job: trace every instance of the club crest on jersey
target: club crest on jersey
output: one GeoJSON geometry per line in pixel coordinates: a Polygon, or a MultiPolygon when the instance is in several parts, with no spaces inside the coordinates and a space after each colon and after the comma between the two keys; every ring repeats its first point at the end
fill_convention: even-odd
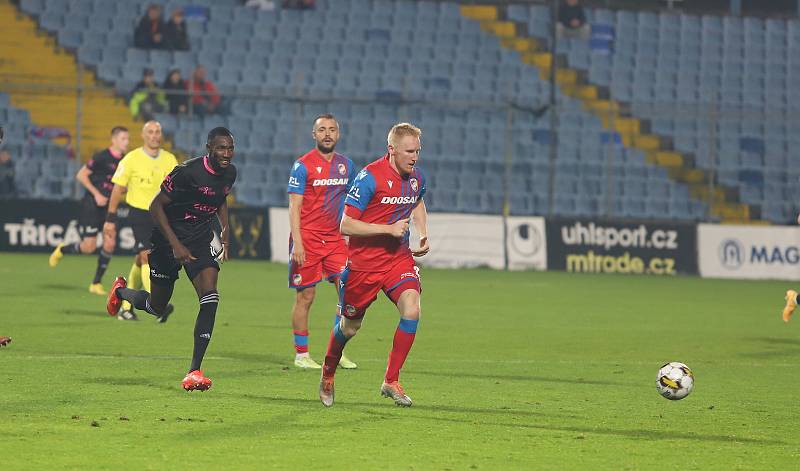
{"type": "Polygon", "coordinates": [[[345,164],[340,163],[339,165],[338,163],[338,170],[340,174],[340,175],[344,175],[347,173],[347,169],[345,164]]]}
{"type": "Polygon", "coordinates": [[[302,275],[300,274],[295,274],[293,277],[293,283],[296,285],[300,285],[302,282],[302,275]]]}
{"type": "Polygon", "coordinates": [[[316,167],[317,172],[320,173],[321,173],[322,169],[322,167],[316,167]]]}
{"type": "Polygon", "coordinates": [[[416,192],[418,189],[418,183],[417,179],[413,178],[410,179],[410,184],[413,191],[416,192]]]}
{"type": "Polygon", "coordinates": [[[393,181],[392,180],[388,180],[387,183],[390,189],[391,189],[393,185],[393,181]]]}

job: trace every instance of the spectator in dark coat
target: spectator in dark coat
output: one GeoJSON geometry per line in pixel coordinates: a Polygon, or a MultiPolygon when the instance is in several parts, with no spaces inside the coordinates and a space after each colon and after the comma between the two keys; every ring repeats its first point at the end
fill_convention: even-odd
{"type": "Polygon", "coordinates": [[[186,81],[182,79],[181,73],[179,69],[172,69],[169,73],[162,87],[166,94],[167,100],[169,104],[169,112],[172,114],[185,114],[188,110],[188,98],[186,81]]]}
{"type": "Polygon", "coordinates": [[[590,31],[586,18],[584,8],[580,5],[579,0],[566,0],[559,5],[557,31],[560,36],[580,37],[585,39],[589,37],[590,31]]]}
{"type": "Polygon", "coordinates": [[[9,151],[5,150],[0,150],[0,197],[11,197],[16,195],[15,174],[15,168],[14,163],[11,159],[11,155],[9,151]]]}
{"type": "Polygon", "coordinates": [[[315,0],[283,0],[283,8],[300,9],[311,9],[315,8],[315,0]]]}
{"type": "Polygon", "coordinates": [[[135,47],[145,49],[161,49],[165,48],[165,40],[164,35],[165,29],[165,25],[161,17],[161,7],[154,4],[148,6],[146,13],[140,21],[135,31],[134,40],[135,47]]]}
{"type": "Polygon", "coordinates": [[[181,8],[177,8],[172,13],[170,20],[166,23],[165,30],[165,44],[167,49],[174,50],[180,50],[184,51],[190,49],[183,11],[181,8]]]}

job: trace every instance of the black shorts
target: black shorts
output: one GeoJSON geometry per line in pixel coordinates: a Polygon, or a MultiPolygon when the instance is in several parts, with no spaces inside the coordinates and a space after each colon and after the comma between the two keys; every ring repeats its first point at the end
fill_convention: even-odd
{"type": "MultiPolygon", "coordinates": [[[[150,275],[151,283],[168,284],[173,284],[179,277],[179,272],[181,268],[181,264],[174,257],[172,248],[169,244],[159,243],[154,245],[149,255],[150,275]]],[[[199,240],[185,245],[196,259],[196,260],[183,265],[185,271],[190,280],[193,280],[203,269],[212,267],[219,271],[220,268],[218,262],[212,255],[210,242],[204,237],[199,240]]]]}
{"type": "Polygon", "coordinates": [[[107,210],[107,206],[97,206],[95,202],[94,197],[90,194],[86,194],[82,200],[81,205],[81,209],[78,222],[79,224],[79,230],[82,237],[95,237],[98,233],[104,224],[107,210]]]}
{"type": "Polygon", "coordinates": [[[132,228],[134,235],[135,242],[134,251],[138,253],[149,248],[151,245],[151,234],[153,230],[154,223],[150,215],[149,211],[142,210],[137,208],[131,207],[128,214],[128,222],[132,228]]]}

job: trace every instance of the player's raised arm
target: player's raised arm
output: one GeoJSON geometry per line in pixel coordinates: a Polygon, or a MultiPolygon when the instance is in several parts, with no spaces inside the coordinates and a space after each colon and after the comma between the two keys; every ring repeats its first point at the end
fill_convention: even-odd
{"type": "Polygon", "coordinates": [[[425,255],[429,252],[430,248],[428,241],[427,212],[424,200],[420,200],[419,203],[412,212],[412,219],[418,230],[420,237],[420,248],[412,251],[413,256],[420,257],[425,255]]]}
{"type": "Polygon", "coordinates": [[[108,198],[101,193],[92,183],[89,177],[92,173],[87,164],[84,164],[77,173],[75,179],[93,196],[97,206],[105,206],[108,202],[108,198]]]}
{"type": "Polygon", "coordinates": [[[223,251],[222,260],[226,262],[229,258],[229,222],[227,200],[225,200],[220,206],[217,211],[217,214],[220,222],[221,228],[220,238],[223,246],[223,251]]]}
{"type": "Polygon", "coordinates": [[[389,235],[398,238],[403,238],[408,231],[409,227],[409,218],[402,219],[390,225],[367,223],[360,220],[355,217],[351,217],[348,213],[351,207],[347,207],[342,218],[341,227],[341,234],[353,237],[366,237],[378,235],[389,235]]]}

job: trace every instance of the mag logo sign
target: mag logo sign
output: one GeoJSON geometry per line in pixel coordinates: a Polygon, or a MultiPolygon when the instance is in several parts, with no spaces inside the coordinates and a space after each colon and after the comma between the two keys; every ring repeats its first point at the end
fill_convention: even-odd
{"type": "Polygon", "coordinates": [[[747,226],[700,224],[698,228],[699,262],[700,274],[704,277],[748,279],[777,279],[800,280],[800,228],[785,226],[747,226]]]}
{"type": "Polygon", "coordinates": [[[697,273],[696,247],[696,228],[693,224],[638,222],[586,219],[548,218],[546,222],[547,244],[547,263],[549,269],[573,272],[669,275],[697,273]]]}

